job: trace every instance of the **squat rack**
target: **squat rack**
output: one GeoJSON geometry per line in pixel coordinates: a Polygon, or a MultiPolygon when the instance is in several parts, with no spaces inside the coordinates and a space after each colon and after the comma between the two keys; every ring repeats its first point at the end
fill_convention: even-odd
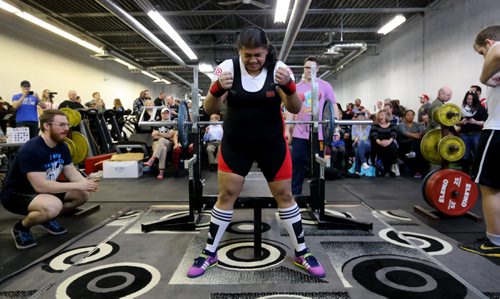
{"type": "MultiPolygon", "coordinates": [[[[192,141],[194,153],[192,158],[183,162],[188,170],[189,214],[170,218],[157,220],[141,224],[142,232],[149,232],[157,230],[164,230],[191,231],[196,230],[196,224],[200,222],[203,209],[212,207],[217,199],[217,195],[203,195],[203,188],[204,180],[202,180],[200,159],[202,152],[200,126],[215,123],[198,121],[199,117],[198,109],[199,103],[197,81],[196,78],[192,88],[193,120],[191,120],[186,101],[182,101],[179,107],[178,117],[177,121],[143,121],[142,114],[139,121],[140,127],[163,126],[161,125],[177,126],[179,133],[179,139],[185,150],[192,141]]],[[[310,134],[311,147],[310,154],[310,160],[312,172],[312,178],[309,184],[310,195],[296,197],[297,202],[301,208],[308,208],[309,212],[320,229],[331,229],[348,230],[353,229],[369,231],[373,228],[373,224],[338,216],[325,214],[325,168],[329,166],[329,161],[319,155],[319,145],[318,130],[321,123],[326,141],[331,140],[335,124],[371,124],[371,121],[335,121],[333,113],[333,104],[330,100],[326,100],[322,110],[323,120],[319,122],[318,104],[318,93],[316,81],[316,69],[314,68],[312,74],[313,94],[313,121],[289,121],[285,123],[300,124],[312,124],[313,128],[310,134]]],[[[276,200],[272,197],[238,197],[234,208],[254,208],[254,254],[256,258],[261,255],[262,213],[262,208],[276,207],[276,200]]],[[[160,107],[151,107],[154,116],[160,107]]],[[[197,67],[194,71],[197,77],[197,67]]]]}

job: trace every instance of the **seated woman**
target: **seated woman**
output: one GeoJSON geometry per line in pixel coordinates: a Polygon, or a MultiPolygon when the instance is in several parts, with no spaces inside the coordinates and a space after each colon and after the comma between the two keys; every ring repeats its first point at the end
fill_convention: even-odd
{"type": "MultiPolygon", "coordinates": [[[[151,134],[154,140],[153,147],[153,153],[151,157],[148,161],[143,164],[146,166],[151,166],[155,163],[156,159],[159,159],[159,173],[156,179],[163,179],[166,160],[167,155],[168,151],[172,149],[172,144],[177,132],[169,127],[163,126],[156,128],[154,128],[151,134]]],[[[170,112],[168,108],[163,108],[161,111],[161,120],[166,121],[170,120],[170,112]]]]}
{"type": "Polygon", "coordinates": [[[420,146],[421,140],[425,133],[422,125],[413,121],[416,113],[412,110],[406,110],[403,118],[403,122],[398,125],[398,136],[399,154],[401,158],[409,168],[409,170],[414,177],[418,179],[422,178],[422,174],[426,172],[427,164],[420,151],[420,146]]]}
{"type": "MultiPolygon", "coordinates": [[[[355,150],[355,173],[358,174],[361,172],[361,166],[366,170],[370,167],[367,162],[366,155],[367,153],[371,152],[371,146],[369,138],[371,126],[364,124],[357,124],[352,126],[351,137],[353,142],[353,146],[355,150]]],[[[367,116],[363,113],[360,113],[353,119],[358,120],[365,120],[367,116]]]]}
{"type": "Polygon", "coordinates": [[[391,169],[392,165],[397,162],[397,151],[398,147],[396,143],[397,133],[396,127],[389,122],[389,115],[386,110],[382,110],[377,113],[377,124],[372,125],[370,132],[370,136],[372,145],[372,149],[375,153],[377,158],[381,160],[383,167],[380,174],[384,177],[388,172],[392,178],[396,175],[391,169]]]}

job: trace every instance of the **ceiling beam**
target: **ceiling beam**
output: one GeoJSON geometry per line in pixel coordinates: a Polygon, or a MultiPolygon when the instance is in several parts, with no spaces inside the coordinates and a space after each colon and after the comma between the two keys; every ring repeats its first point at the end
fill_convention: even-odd
{"type": "MultiPolygon", "coordinates": [[[[373,33],[378,32],[379,28],[372,27],[358,28],[339,28],[336,27],[332,28],[301,28],[299,33],[329,33],[333,32],[354,33],[373,33]]],[[[181,35],[202,35],[219,34],[224,35],[235,34],[237,30],[233,29],[220,29],[198,30],[181,30],[176,31],[181,35]]],[[[136,35],[135,31],[95,31],[91,32],[97,36],[119,36],[136,35]]],[[[264,30],[267,34],[274,33],[285,33],[287,28],[279,28],[273,29],[269,28],[264,30]]],[[[151,32],[156,35],[161,35],[165,33],[160,30],[152,30],[151,32]]]]}
{"type": "MultiPolygon", "coordinates": [[[[191,48],[194,49],[222,49],[233,50],[237,47],[233,44],[209,44],[205,45],[192,45],[191,48]]],[[[129,44],[115,44],[115,47],[124,50],[138,51],[143,50],[149,50],[154,47],[146,45],[138,45],[134,43],[129,44]]],[[[324,47],[328,47],[331,43],[312,43],[308,41],[295,41],[293,45],[294,48],[307,48],[324,47]]],[[[377,46],[380,42],[376,40],[361,40],[369,46],[377,46]]],[[[360,40],[344,40],[343,43],[355,43],[360,42],[360,40]]],[[[276,44],[276,41],[271,41],[271,44],[275,45],[276,48],[281,48],[281,44],[276,44]]],[[[333,44],[340,41],[332,41],[333,44]]]]}
{"type": "MultiPolygon", "coordinates": [[[[346,8],[324,9],[308,9],[308,15],[335,14],[390,14],[419,13],[431,10],[431,8],[421,7],[402,7],[398,8],[346,8]]],[[[183,16],[187,17],[200,16],[206,17],[207,16],[247,15],[271,15],[275,13],[273,9],[265,10],[224,10],[198,10],[190,11],[192,10],[180,11],[159,11],[160,14],[164,16],[183,16]]],[[[59,15],[68,18],[96,18],[113,17],[112,13],[101,12],[103,13],[62,13],[59,15]]],[[[146,12],[130,12],[128,13],[134,17],[147,17],[146,12]]]]}

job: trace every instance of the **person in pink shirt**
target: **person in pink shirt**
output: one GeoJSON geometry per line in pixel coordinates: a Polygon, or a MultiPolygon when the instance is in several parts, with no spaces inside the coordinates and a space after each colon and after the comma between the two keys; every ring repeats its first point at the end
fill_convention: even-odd
{"type": "MultiPolygon", "coordinates": [[[[310,155],[309,135],[312,128],[312,124],[296,124],[293,129],[292,138],[292,193],[295,195],[302,195],[302,187],[305,175],[305,164],[307,159],[310,155]]],[[[304,62],[304,73],[303,80],[297,84],[297,91],[302,101],[302,106],[300,112],[294,116],[294,120],[303,121],[310,121],[313,119],[312,114],[313,109],[312,104],[311,66],[315,65],[317,70],[320,67],[316,58],[311,56],[306,58],[304,62]]],[[[332,103],[335,111],[335,117],[338,114],[335,96],[331,85],[326,81],[316,78],[318,86],[318,106],[319,119],[322,120],[322,111],[325,100],[329,99],[332,103]]],[[[319,126],[318,135],[320,142],[320,151],[322,156],[324,149],[323,141],[322,126],[319,126]]]]}

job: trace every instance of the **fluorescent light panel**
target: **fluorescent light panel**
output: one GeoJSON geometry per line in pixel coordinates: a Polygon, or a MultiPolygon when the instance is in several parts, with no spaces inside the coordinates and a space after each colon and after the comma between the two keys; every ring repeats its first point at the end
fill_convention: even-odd
{"type": "Polygon", "coordinates": [[[197,57],[187,44],[171,25],[156,11],[152,10],[148,12],[148,16],[171,38],[191,60],[196,60],[197,57]]]}
{"type": "Polygon", "coordinates": [[[24,12],[13,6],[5,2],[0,0],[0,8],[1,8],[23,19],[41,27],[58,35],[69,40],[78,44],[96,53],[101,53],[101,48],[94,45],[71,34],[63,30],[40,19],[28,13],[24,12]]]}
{"type": "Polygon", "coordinates": [[[275,14],[274,23],[285,23],[287,18],[288,11],[290,2],[290,0],[278,0],[277,3],[275,14]]]}
{"type": "Polygon", "coordinates": [[[142,70],[141,69],[141,73],[155,80],[159,80],[160,79],[156,76],[146,71],[142,70]]]}
{"type": "Polygon", "coordinates": [[[137,68],[133,65],[119,58],[114,58],[115,61],[123,65],[128,67],[130,69],[135,69],[137,68]]]}
{"type": "Polygon", "coordinates": [[[211,64],[205,63],[199,63],[198,68],[199,66],[199,71],[203,73],[212,73],[214,70],[213,66],[211,64]]]}
{"type": "Polygon", "coordinates": [[[393,30],[399,26],[406,21],[406,18],[402,15],[396,15],[395,17],[383,26],[378,30],[378,33],[381,34],[385,35],[393,30]]]}
{"type": "Polygon", "coordinates": [[[0,8],[1,8],[11,13],[17,14],[22,12],[17,8],[3,1],[0,1],[0,8]]]}

